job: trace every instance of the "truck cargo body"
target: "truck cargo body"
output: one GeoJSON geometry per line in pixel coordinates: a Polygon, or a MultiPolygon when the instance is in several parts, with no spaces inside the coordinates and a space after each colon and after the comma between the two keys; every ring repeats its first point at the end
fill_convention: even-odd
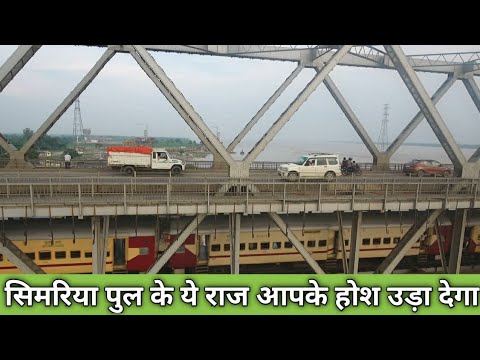
{"type": "Polygon", "coordinates": [[[185,170],[185,164],[183,161],[176,159],[172,159],[167,151],[163,149],[157,149],[143,146],[135,147],[118,146],[116,147],[107,147],[108,157],[108,165],[114,168],[119,168],[123,171],[131,175],[136,171],[145,170],[162,170],[171,171],[175,176],[185,170]]]}

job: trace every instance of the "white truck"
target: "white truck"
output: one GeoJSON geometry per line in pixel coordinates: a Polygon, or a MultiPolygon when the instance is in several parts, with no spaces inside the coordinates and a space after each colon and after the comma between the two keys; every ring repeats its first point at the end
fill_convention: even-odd
{"type": "Polygon", "coordinates": [[[185,170],[185,162],[180,160],[171,158],[169,154],[165,149],[153,148],[145,146],[111,146],[107,148],[107,160],[108,166],[115,168],[132,176],[136,171],[159,170],[165,170],[169,171],[174,175],[178,175],[185,170]]]}

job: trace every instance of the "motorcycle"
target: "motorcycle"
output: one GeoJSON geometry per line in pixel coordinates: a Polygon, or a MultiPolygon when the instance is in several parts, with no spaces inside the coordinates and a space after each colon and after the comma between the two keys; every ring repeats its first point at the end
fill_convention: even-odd
{"type": "Polygon", "coordinates": [[[362,175],[362,170],[361,170],[359,165],[358,164],[354,164],[354,165],[349,167],[343,166],[341,168],[341,172],[343,176],[346,176],[354,174],[354,175],[358,176],[362,175]]]}

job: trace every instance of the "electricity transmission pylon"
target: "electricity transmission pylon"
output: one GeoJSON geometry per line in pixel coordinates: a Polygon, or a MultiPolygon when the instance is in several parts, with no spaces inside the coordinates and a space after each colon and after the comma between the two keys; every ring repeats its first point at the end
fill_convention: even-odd
{"type": "Polygon", "coordinates": [[[385,103],[384,108],[384,117],[382,120],[380,133],[378,139],[378,144],[379,150],[383,152],[384,151],[388,148],[389,144],[388,135],[388,111],[389,105],[385,103]]]}
{"type": "Polygon", "coordinates": [[[81,116],[80,107],[80,102],[78,98],[75,102],[74,115],[73,131],[73,135],[76,140],[77,145],[79,141],[79,137],[83,138],[84,133],[83,129],[83,125],[81,116]]]}

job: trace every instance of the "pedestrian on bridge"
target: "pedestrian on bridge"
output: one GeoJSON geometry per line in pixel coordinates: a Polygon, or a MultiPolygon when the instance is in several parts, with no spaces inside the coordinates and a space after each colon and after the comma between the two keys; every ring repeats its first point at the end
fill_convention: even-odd
{"type": "Polygon", "coordinates": [[[71,159],[71,155],[67,152],[64,157],[65,163],[65,168],[70,168],[71,159]]]}

